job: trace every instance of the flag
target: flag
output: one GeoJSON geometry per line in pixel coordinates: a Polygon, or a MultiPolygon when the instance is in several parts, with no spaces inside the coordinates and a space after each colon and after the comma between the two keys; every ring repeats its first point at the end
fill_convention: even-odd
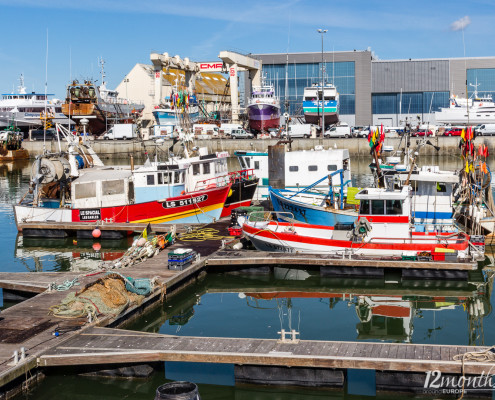
{"type": "Polygon", "coordinates": [[[467,140],[466,137],[465,129],[463,127],[461,134],[461,138],[466,141],[467,140]]]}
{"type": "Polygon", "coordinates": [[[466,161],[465,172],[468,173],[469,173],[469,165],[468,161],[466,161]]]}
{"type": "Polygon", "coordinates": [[[144,229],[142,233],[142,237],[147,240],[148,236],[148,234],[152,232],[151,225],[149,222],[148,224],[145,229],[144,229]]]}

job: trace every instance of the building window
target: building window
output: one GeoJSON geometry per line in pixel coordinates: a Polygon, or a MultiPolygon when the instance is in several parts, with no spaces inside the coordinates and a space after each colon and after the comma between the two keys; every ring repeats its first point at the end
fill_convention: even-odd
{"type": "Polygon", "coordinates": [[[298,166],[289,166],[289,171],[292,172],[298,172],[298,166]]]}

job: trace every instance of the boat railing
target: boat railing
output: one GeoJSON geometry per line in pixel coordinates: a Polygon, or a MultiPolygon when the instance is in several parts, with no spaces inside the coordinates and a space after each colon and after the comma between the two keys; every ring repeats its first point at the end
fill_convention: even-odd
{"type": "Polygon", "coordinates": [[[255,178],[254,169],[246,169],[228,173],[228,174],[220,176],[203,180],[197,181],[195,185],[195,191],[225,186],[229,184],[233,184],[240,181],[245,180],[252,180],[255,178]]]}
{"type": "Polygon", "coordinates": [[[277,231],[279,227],[279,222],[284,222],[289,224],[284,226],[285,230],[295,232],[294,226],[294,222],[298,222],[294,217],[293,213],[289,212],[269,211],[254,211],[248,214],[248,221],[253,222],[275,222],[278,227],[274,230],[277,231]]]}
{"type": "Polygon", "coordinates": [[[225,175],[217,177],[201,180],[196,182],[195,185],[195,191],[210,189],[218,187],[222,187],[228,185],[230,181],[228,175],[225,175]]]}

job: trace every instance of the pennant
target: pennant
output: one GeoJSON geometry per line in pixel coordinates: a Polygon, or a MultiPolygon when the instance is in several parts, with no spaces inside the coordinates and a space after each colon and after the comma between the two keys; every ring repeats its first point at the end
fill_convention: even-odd
{"type": "Polygon", "coordinates": [[[468,173],[469,173],[469,166],[468,161],[466,161],[465,172],[468,173]]]}
{"type": "Polygon", "coordinates": [[[461,139],[464,139],[462,140],[467,141],[466,136],[465,130],[463,127],[461,134],[461,139]]]}

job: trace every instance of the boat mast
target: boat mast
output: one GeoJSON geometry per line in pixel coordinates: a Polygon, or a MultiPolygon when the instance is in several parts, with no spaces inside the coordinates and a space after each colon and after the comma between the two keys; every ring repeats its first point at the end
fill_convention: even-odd
{"type": "Polygon", "coordinates": [[[45,100],[44,115],[45,119],[44,124],[43,146],[43,152],[45,155],[46,149],[46,135],[47,121],[48,123],[47,116],[47,80],[48,72],[47,74],[48,66],[48,30],[47,28],[46,39],[46,50],[45,71],[45,96],[44,102],[45,100]]]}

